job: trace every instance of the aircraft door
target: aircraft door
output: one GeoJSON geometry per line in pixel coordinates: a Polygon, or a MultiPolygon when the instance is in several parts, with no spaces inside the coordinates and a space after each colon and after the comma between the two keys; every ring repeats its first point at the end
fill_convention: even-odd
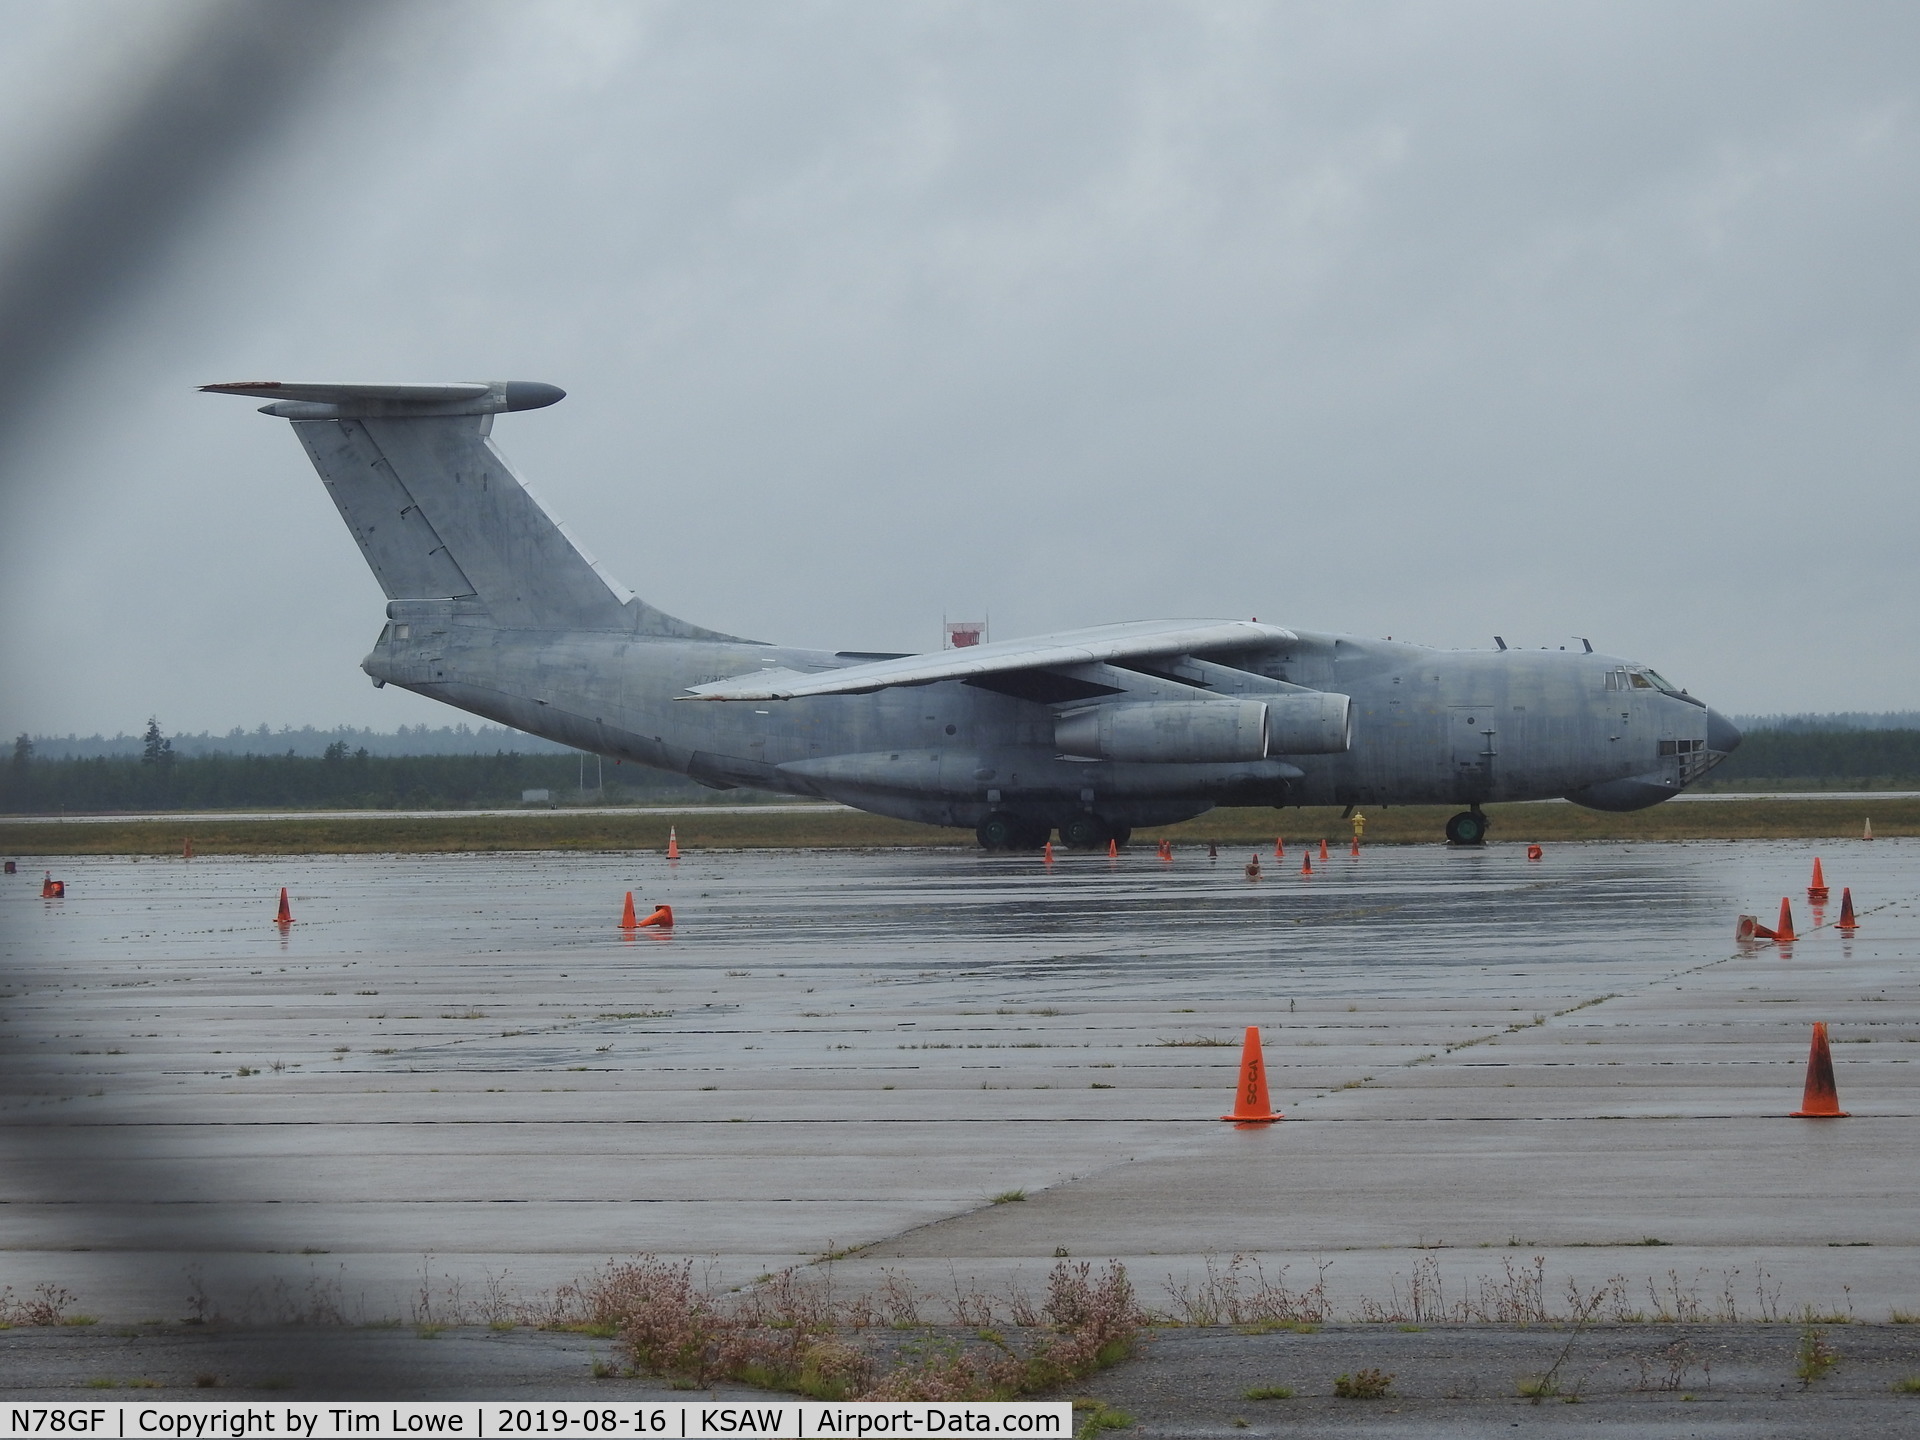
{"type": "Polygon", "coordinates": [[[1464,801],[1483,799],[1491,793],[1497,752],[1498,720],[1494,706],[1450,706],[1451,751],[1457,799],[1464,801]]]}

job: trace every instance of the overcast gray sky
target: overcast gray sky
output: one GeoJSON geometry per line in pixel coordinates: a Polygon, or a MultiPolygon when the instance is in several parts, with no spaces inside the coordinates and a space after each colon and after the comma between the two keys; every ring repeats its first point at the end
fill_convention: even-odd
{"type": "Polygon", "coordinates": [[[229,7],[0,3],[0,250],[31,245],[31,225],[135,131],[142,175],[182,152],[205,172],[159,187],[180,206],[84,213],[114,272],[40,339],[0,452],[0,729],[50,732],[348,722],[382,727],[459,717],[357,671],[382,622],[380,593],[285,424],[192,387],[228,379],[540,379],[569,390],[560,407],[499,420],[496,441],[614,574],[672,613],[751,637],[834,648],[931,649],[942,617],[990,613],[996,638],[1160,614],[1236,616],[1455,646],[1568,644],[1573,635],[1650,663],[1727,711],[1920,707],[1916,321],[1920,307],[1920,9],[1908,4],[1635,4],[621,3],[401,4],[301,40],[304,65],[270,79],[173,147],[165,115],[230,93],[232,75],[151,89],[229,7]]]}

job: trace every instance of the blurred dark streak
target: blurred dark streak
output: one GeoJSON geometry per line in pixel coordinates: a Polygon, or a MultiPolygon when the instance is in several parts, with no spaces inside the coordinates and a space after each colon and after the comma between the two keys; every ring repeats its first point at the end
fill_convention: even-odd
{"type": "MultiPolygon", "coordinates": [[[[182,233],[259,144],[276,137],[295,116],[348,40],[393,7],[378,0],[225,0],[202,11],[167,65],[154,73],[142,92],[121,104],[121,118],[89,154],[76,155],[51,200],[23,225],[20,240],[0,260],[0,462],[37,411],[37,403],[77,355],[103,340],[112,313],[133,299],[182,233]]],[[[14,478],[0,468],[0,486],[14,478]]]]}
{"type": "MultiPolygon", "coordinates": [[[[371,0],[225,0],[202,11],[170,62],[121,108],[121,118],[90,153],[74,157],[64,186],[23,228],[21,241],[0,260],[0,494],[15,482],[5,457],[73,361],[109,339],[115,314],[135,299],[190,226],[260,145],[280,138],[329,74],[346,44],[372,23],[401,8],[371,0]]],[[[189,1161],[130,1150],[115,1128],[51,1125],[12,1105],[0,1129],[0,1173],[43,1175],[67,1167],[114,1176],[111,1188],[138,1212],[142,1201],[192,1190],[189,1161]],[[98,1143],[75,1146],[76,1135],[98,1143]]],[[[231,1252],[236,1236],[218,1233],[183,1235],[160,1222],[156,1206],[130,1220],[123,1203],[78,1224],[103,1251],[126,1247],[128,1266],[162,1268],[161,1284],[179,1284],[181,1311],[187,1307],[187,1271],[194,1252],[231,1252]]],[[[368,1394],[406,1395],[419,1385],[420,1355],[323,1344],[305,1347],[300,1375],[304,1398],[368,1394]]],[[[15,1068],[20,1097],[55,1094],[71,1081],[51,1072],[43,1083],[15,1068]]],[[[201,1367],[218,1373],[239,1361],[224,1355],[215,1328],[205,1335],[201,1367]]],[[[271,1285],[271,1267],[263,1264],[256,1277],[262,1291],[271,1285]]],[[[244,1292],[213,1296],[215,1305],[241,1302],[244,1292]]],[[[72,1233],[74,1211],[60,1226],[72,1233]]]]}

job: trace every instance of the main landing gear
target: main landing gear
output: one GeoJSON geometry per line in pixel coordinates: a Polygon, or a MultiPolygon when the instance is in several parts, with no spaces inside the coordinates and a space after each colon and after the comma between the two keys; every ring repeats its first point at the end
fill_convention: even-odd
{"type": "Polygon", "coordinates": [[[1485,844],[1489,825],[1487,818],[1476,804],[1471,810],[1454,815],[1445,825],[1446,840],[1452,844],[1466,846],[1479,846],[1485,844]]]}
{"type": "Polygon", "coordinates": [[[1046,844],[1051,830],[1044,823],[1028,820],[1006,812],[997,811],[988,814],[976,827],[976,836],[982,848],[991,851],[1037,850],[1046,844]]]}
{"type": "MultiPolygon", "coordinates": [[[[1047,843],[1052,830],[1046,822],[1003,811],[995,811],[988,814],[976,827],[976,836],[982,848],[989,851],[1037,851],[1047,843]]],[[[1071,817],[1059,826],[1060,843],[1067,848],[1085,850],[1104,848],[1110,840],[1124,846],[1131,837],[1131,827],[1107,822],[1097,816],[1084,814],[1071,817]]]]}

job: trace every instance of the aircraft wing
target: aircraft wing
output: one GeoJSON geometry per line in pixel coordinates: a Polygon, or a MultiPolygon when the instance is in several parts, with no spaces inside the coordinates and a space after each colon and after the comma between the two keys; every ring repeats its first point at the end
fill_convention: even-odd
{"type": "Polygon", "coordinates": [[[1185,620],[1123,623],[868,663],[814,673],[774,669],[694,686],[679,700],[762,701],[867,692],[894,686],[915,685],[1011,672],[1162,656],[1296,639],[1292,631],[1258,622],[1185,620]]]}

